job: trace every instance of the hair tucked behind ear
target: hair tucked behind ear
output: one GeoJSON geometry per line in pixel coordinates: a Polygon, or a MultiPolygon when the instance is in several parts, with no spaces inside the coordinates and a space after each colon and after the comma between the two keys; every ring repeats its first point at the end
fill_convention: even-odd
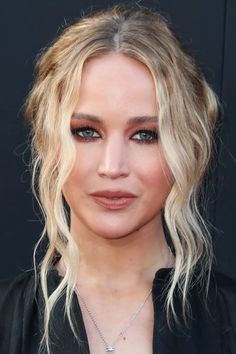
{"type": "Polygon", "coordinates": [[[45,345],[50,354],[49,324],[53,310],[60,296],[65,292],[66,296],[65,312],[75,336],[80,340],[72,319],[71,302],[76,282],[79,256],[79,250],[70,232],[67,208],[63,195],[63,187],[73,167],[75,160],[75,146],[70,130],[70,118],[77,102],[83,64],[91,57],[105,55],[111,51],[118,52],[138,60],[148,67],[154,79],[159,115],[158,119],[159,143],[174,178],[174,183],[163,209],[164,220],[176,257],[176,263],[171,274],[166,296],[166,314],[169,327],[172,328],[172,321],[181,322],[174,304],[174,294],[176,290],[181,294],[182,304],[182,316],[186,325],[191,314],[187,295],[194,283],[201,284],[207,296],[213,257],[212,242],[207,222],[200,213],[199,199],[202,192],[201,187],[214,151],[214,131],[217,115],[217,100],[216,96],[205,80],[203,74],[193,58],[188,54],[174,34],[166,20],[155,11],[139,6],[117,5],[111,8],[84,17],[67,28],[56,41],[38,57],[35,84],[26,101],[26,118],[31,127],[32,141],[32,190],[40,205],[45,221],[45,226],[34,251],[34,265],[36,273],[35,253],[41,241],[47,235],[50,243],[40,266],[40,279],[45,302],[44,333],[40,349],[45,345]],[[47,275],[56,251],[63,256],[66,267],[66,274],[57,288],[50,295],[47,285],[47,275]]]}

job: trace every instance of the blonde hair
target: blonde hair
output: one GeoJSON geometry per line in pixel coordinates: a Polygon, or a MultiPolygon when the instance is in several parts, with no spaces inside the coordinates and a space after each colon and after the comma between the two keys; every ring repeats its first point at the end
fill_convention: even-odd
{"type": "Polygon", "coordinates": [[[218,111],[217,97],[206,81],[200,69],[173,32],[167,21],[157,11],[138,6],[130,6],[119,4],[105,10],[89,14],[64,30],[60,37],[41,54],[37,62],[35,84],[28,97],[25,109],[27,120],[31,127],[32,141],[32,186],[33,192],[41,208],[45,223],[41,236],[35,247],[34,254],[34,266],[36,274],[35,254],[38,246],[47,233],[49,243],[46,253],[40,265],[40,279],[45,302],[44,333],[40,348],[45,344],[50,354],[49,325],[53,309],[61,296],[66,293],[65,315],[67,314],[71,328],[78,341],[80,341],[72,320],[71,302],[76,283],[79,254],[79,249],[69,230],[69,216],[62,190],[75,162],[75,150],[74,141],[70,131],[70,119],[77,102],[83,64],[90,58],[112,52],[120,52],[145,64],[152,74],[155,85],[159,112],[158,119],[159,144],[174,178],[174,183],[163,208],[163,215],[174,250],[176,258],[175,266],[172,271],[165,300],[167,321],[170,328],[172,320],[180,322],[175,310],[174,293],[177,289],[182,298],[182,313],[186,326],[191,312],[188,300],[188,294],[194,282],[203,285],[207,295],[211,270],[214,258],[211,236],[207,222],[200,213],[199,202],[204,177],[209,167],[214,148],[214,132],[218,111]],[[52,294],[48,294],[47,277],[55,252],[62,255],[66,268],[65,276],[52,294]],[[198,268],[197,278],[192,278],[198,268]]]}

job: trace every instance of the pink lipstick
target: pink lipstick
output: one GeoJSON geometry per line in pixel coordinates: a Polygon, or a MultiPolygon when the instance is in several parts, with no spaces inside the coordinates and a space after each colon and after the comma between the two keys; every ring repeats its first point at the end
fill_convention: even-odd
{"type": "Polygon", "coordinates": [[[101,191],[98,191],[94,193],[91,194],[95,202],[100,205],[106,208],[115,210],[117,209],[121,209],[128,206],[133,202],[136,197],[135,195],[127,191],[121,190],[105,190],[101,191]]]}

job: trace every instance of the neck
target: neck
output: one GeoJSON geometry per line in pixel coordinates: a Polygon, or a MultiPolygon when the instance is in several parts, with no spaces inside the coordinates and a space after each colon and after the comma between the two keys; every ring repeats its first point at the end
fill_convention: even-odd
{"type": "Polygon", "coordinates": [[[154,278],[156,271],[161,268],[168,268],[174,266],[174,256],[170,252],[165,237],[161,219],[155,219],[155,220],[142,228],[128,235],[118,238],[105,238],[95,235],[87,230],[83,230],[81,223],[78,228],[75,223],[71,222],[71,232],[77,243],[79,248],[79,264],[78,283],[84,284],[88,284],[97,288],[116,289],[124,289],[133,288],[141,286],[150,286],[154,278]]]}

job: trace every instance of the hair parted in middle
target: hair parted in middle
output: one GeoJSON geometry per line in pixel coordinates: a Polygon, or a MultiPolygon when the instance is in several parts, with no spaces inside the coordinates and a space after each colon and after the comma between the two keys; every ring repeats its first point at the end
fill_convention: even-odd
{"type": "MultiPolygon", "coordinates": [[[[190,309],[187,297],[193,278],[194,271],[198,265],[201,272],[195,281],[204,284],[203,280],[207,279],[205,288],[207,292],[212,264],[214,258],[211,237],[206,220],[202,216],[199,210],[199,198],[202,184],[214,151],[214,132],[218,110],[217,97],[206,81],[201,70],[194,59],[187,51],[173,32],[169,23],[157,11],[136,5],[119,4],[109,8],[86,15],[64,30],[60,36],[40,55],[37,62],[35,83],[27,99],[25,108],[27,121],[31,127],[32,143],[32,189],[42,211],[45,221],[45,226],[34,252],[46,234],[50,242],[40,266],[40,276],[45,304],[44,338],[49,352],[49,323],[51,311],[62,293],[66,290],[66,310],[72,330],[78,339],[72,320],[71,303],[76,283],[79,254],[79,249],[69,230],[69,216],[63,194],[63,187],[74,165],[76,156],[75,145],[70,129],[70,120],[78,99],[83,68],[87,61],[94,57],[103,56],[110,52],[121,53],[146,65],[152,75],[155,86],[158,111],[158,130],[160,147],[174,178],[173,186],[163,208],[163,215],[174,250],[176,258],[176,263],[170,278],[166,300],[167,320],[170,327],[172,318],[179,323],[173,300],[176,288],[182,295],[183,315],[186,325],[190,309]],[[62,256],[66,266],[66,273],[62,281],[52,294],[48,294],[47,281],[47,274],[56,251],[62,256]]],[[[34,262],[36,272],[35,253],[34,262]]]]}

